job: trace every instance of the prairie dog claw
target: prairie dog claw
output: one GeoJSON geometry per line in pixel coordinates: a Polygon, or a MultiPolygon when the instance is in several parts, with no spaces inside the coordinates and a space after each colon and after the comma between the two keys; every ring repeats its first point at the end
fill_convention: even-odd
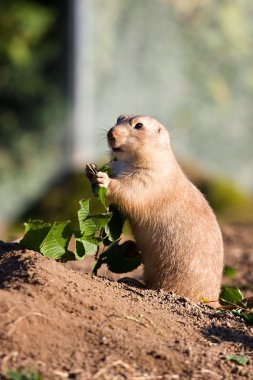
{"type": "Polygon", "coordinates": [[[87,177],[90,181],[94,180],[95,175],[96,177],[97,171],[97,166],[95,164],[91,163],[92,164],[87,164],[86,166],[85,173],[87,177]]]}

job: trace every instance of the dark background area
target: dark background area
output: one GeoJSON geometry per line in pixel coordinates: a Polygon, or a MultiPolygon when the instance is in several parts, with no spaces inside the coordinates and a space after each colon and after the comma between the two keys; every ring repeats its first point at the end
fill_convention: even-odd
{"type": "MultiPolygon", "coordinates": [[[[163,117],[173,120],[170,130],[173,142],[182,156],[182,164],[190,177],[205,194],[221,221],[247,223],[253,220],[252,198],[240,184],[206,168],[208,160],[228,171],[237,173],[240,182],[240,172],[246,180],[250,164],[250,150],[252,125],[251,118],[253,88],[252,59],[252,33],[251,20],[252,5],[248,0],[244,4],[222,1],[215,4],[196,5],[181,1],[170,1],[162,6],[149,1],[147,9],[142,2],[124,1],[122,7],[115,1],[103,3],[98,0],[90,3],[94,6],[90,40],[93,45],[93,59],[90,64],[96,74],[92,83],[95,95],[93,100],[96,117],[94,128],[110,125],[112,113],[116,117],[112,104],[118,96],[122,104],[132,109],[138,98],[152,114],[152,102],[156,108],[162,103],[165,111],[163,117]],[[149,46],[145,34],[145,21],[153,31],[153,19],[148,18],[151,11],[157,12],[157,16],[166,18],[149,46]],[[163,47],[168,50],[168,62],[153,61],[154,53],[162,55],[163,47]],[[126,80],[131,84],[128,90],[125,84],[126,94],[123,98],[121,89],[126,80]],[[238,118],[234,126],[230,123],[231,109],[238,118]],[[185,80],[174,75],[178,65],[185,80]],[[155,100],[152,94],[156,90],[157,83],[161,93],[155,100]],[[138,89],[131,91],[131,85],[139,79],[138,89]],[[230,156],[239,162],[237,167],[230,160],[230,156]],[[191,148],[193,153],[189,160],[187,155],[191,148]],[[146,56],[145,60],[139,60],[139,54],[146,56]],[[141,90],[147,94],[147,100],[143,98],[141,90]],[[178,95],[180,103],[172,103],[178,95]],[[130,71],[124,71],[124,62],[130,71]],[[119,37],[117,27],[123,35],[119,37]],[[154,52],[150,47],[159,49],[154,52]],[[213,122],[213,115],[218,116],[213,122]],[[121,27],[124,20],[124,31],[121,27]],[[145,83],[149,91],[145,90],[145,83]]],[[[91,195],[89,185],[78,168],[74,170],[70,158],[72,148],[73,126],[72,116],[74,97],[75,37],[73,2],[56,0],[35,1],[27,0],[1,0],[0,7],[0,195],[1,200],[0,231],[4,236],[13,222],[20,232],[22,222],[30,218],[39,218],[47,220],[73,219],[78,208],[78,200],[91,195]]],[[[82,41],[76,49],[83,49],[87,41],[82,41]]]]}

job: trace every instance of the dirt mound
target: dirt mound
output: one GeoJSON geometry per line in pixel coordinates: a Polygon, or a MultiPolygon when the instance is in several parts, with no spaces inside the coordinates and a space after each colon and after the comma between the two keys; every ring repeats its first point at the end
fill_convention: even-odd
{"type": "MultiPolygon", "coordinates": [[[[0,371],[3,375],[9,369],[33,370],[42,374],[44,379],[85,379],[110,380],[129,379],[133,380],[156,379],[226,379],[251,378],[253,371],[253,328],[247,325],[239,318],[226,313],[220,313],[206,306],[198,306],[168,292],[139,289],[123,283],[118,283],[72,270],[52,260],[47,259],[32,251],[20,250],[19,245],[0,243],[0,371]],[[249,360],[247,366],[240,366],[225,358],[227,354],[236,355],[246,355],[249,360]]],[[[237,239],[233,240],[233,227],[225,231],[226,257],[239,243],[237,239]]],[[[248,260],[252,260],[252,247],[243,242],[241,248],[241,255],[247,254],[248,260]]],[[[230,264],[234,261],[231,255],[230,264]]]]}

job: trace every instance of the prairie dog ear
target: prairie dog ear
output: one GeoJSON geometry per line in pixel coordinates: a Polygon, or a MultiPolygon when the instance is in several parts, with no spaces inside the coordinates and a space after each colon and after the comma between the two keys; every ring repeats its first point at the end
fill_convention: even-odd
{"type": "Polygon", "coordinates": [[[117,120],[116,124],[120,124],[123,120],[127,118],[127,116],[125,115],[120,115],[117,119],[117,120]]]}

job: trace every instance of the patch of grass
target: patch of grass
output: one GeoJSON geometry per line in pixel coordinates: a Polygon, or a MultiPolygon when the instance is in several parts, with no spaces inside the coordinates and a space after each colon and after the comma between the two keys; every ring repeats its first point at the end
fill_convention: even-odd
{"type": "Polygon", "coordinates": [[[6,375],[5,375],[8,380],[43,380],[43,378],[41,375],[37,374],[32,370],[31,370],[27,372],[15,371],[9,370],[6,375]]]}
{"type": "Polygon", "coordinates": [[[253,196],[244,190],[237,184],[230,180],[207,173],[204,169],[197,166],[193,163],[183,162],[182,166],[186,174],[205,196],[221,222],[228,223],[238,222],[241,223],[253,223],[253,196]]]}
{"type": "Polygon", "coordinates": [[[236,274],[236,269],[230,266],[226,265],[225,264],[223,271],[223,276],[227,277],[231,277],[230,278],[235,276],[236,274]]]}
{"type": "Polygon", "coordinates": [[[228,361],[232,361],[239,365],[245,366],[248,362],[248,357],[244,355],[239,356],[235,355],[226,355],[225,359],[228,361]]]}

